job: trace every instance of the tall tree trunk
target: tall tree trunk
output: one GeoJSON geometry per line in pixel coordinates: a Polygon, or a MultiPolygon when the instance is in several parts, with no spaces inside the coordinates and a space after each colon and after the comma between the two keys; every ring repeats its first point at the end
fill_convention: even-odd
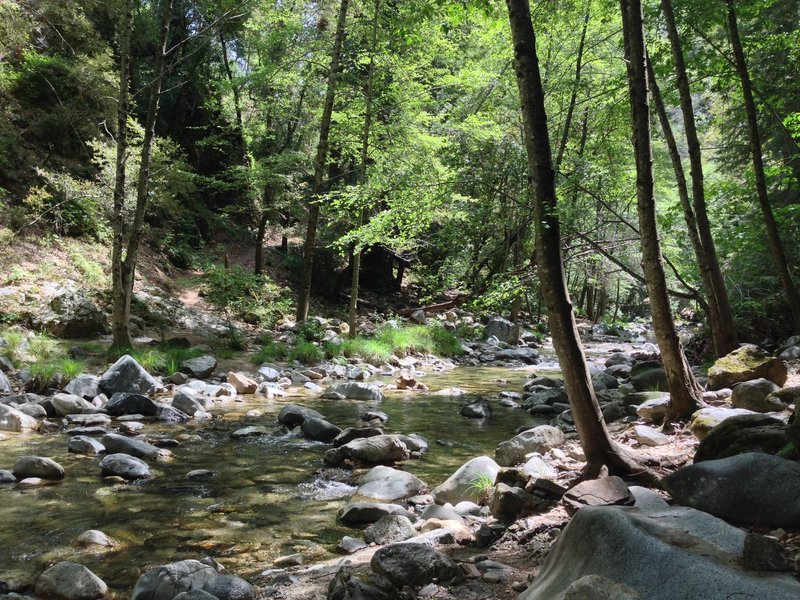
{"type": "Polygon", "coordinates": [[[699,268],[704,272],[703,279],[706,286],[706,293],[712,320],[712,337],[715,350],[718,357],[724,356],[739,346],[738,339],[725,283],[719,263],[708,217],[705,197],[704,178],[701,147],[697,129],[690,88],[680,38],[678,32],[671,0],[662,0],[661,4],[667,26],[667,31],[671,47],[689,156],[692,187],[692,200],[701,247],[701,251],[698,257],[699,268]]]}
{"type": "Polygon", "coordinates": [[[308,215],[306,235],[304,245],[304,256],[296,317],[298,322],[305,320],[308,316],[310,300],[315,241],[320,212],[319,202],[322,193],[328,152],[330,128],[342,47],[345,34],[346,17],[349,0],[341,0],[328,78],[326,94],[320,126],[320,135],[315,160],[314,177],[308,215]]]}
{"type": "Polygon", "coordinates": [[[259,275],[263,273],[263,250],[267,227],[269,214],[268,209],[272,201],[272,186],[268,184],[264,187],[263,198],[263,203],[259,220],[254,259],[254,274],[259,275]]]}
{"type": "Polygon", "coordinates": [[[800,332],[800,295],[792,279],[775,219],[769,201],[757,117],[757,112],[753,95],[753,90],[740,38],[734,0],[726,0],[728,11],[728,31],[734,54],[736,69],[740,79],[748,125],[749,139],[757,193],[765,222],[770,251],[782,285],[791,314],[794,329],[800,332]]]}
{"type": "MultiPolygon", "coordinates": [[[[369,141],[372,119],[372,112],[375,62],[375,53],[377,49],[377,40],[380,10],[380,0],[375,0],[374,12],[372,25],[371,38],[370,61],[368,67],[365,95],[365,112],[363,125],[359,177],[359,185],[365,186],[367,179],[369,141]]],[[[362,248],[353,248],[351,291],[348,315],[349,335],[354,338],[357,334],[357,311],[360,277],[360,271],[362,259],[362,248]]],[[[357,227],[361,227],[364,221],[364,211],[363,207],[358,210],[357,227]]]]}
{"type": "Polygon", "coordinates": [[[116,347],[128,347],[132,345],[129,331],[130,311],[138,252],[143,231],[144,218],[148,199],[150,166],[162,83],[165,69],[167,46],[172,9],[172,0],[165,0],[162,8],[163,12],[161,16],[159,46],[154,63],[154,79],[151,84],[137,184],[136,205],[124,257],[119,268],[120,274],[119,280],[114,280],[115,286],[119,282],[120,288],[114,290],[113,297],[112,317],[114,338],[112,344],[116,347]]]}
{"type": "Polygon", "coordinates": [[[127,125],[129,97],[130,45],[132,15],[131,0],[124,0],[122,10],[119,26],[119,51],[120,55],[117,124],[117,137],[115,183],[113,198],[112,283],[113,298],[112,331],[113,345],[117,347],[130,347],[130,337],[128,329],[129,315],[125,313],[126,300],[122,274],[123,249],[125,234],[125,214],[124,205],[125,201],[126,167],[128,146],[127,133],[127,125]]]}
{"type": "Polygon", "coordinates": [[[700,405],[700,389],[685,358],[672,317],[655,215],[655,203],[646,53],[641,0],[620,0],[622,15],[633,129],[633,138],[637,176],[637,203],[643,266],[650,302],[654,327],[669,387],[671,398],[667,421],[690,416],[700,405]]]}
{"type": "Polygon", "coordinates": [[[555,181],[544,102],[544,97],[528,0],[507,0],[524,128],[524,137],[528,158],[528,174],[534,209],[536,233],[536,262],[555,348],[561,367],[576,427],[587,461],[585,477],[596,476],[605,464],[611,472],[644,473],[609,436],[592,385],[584,354],[580,342],[571,303],[567,291],[561,250],[560,229],[557,208],[555,181]]]}

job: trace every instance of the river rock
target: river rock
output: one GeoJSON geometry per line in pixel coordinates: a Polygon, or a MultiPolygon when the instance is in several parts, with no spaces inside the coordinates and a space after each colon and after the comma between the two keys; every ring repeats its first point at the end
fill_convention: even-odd
{"type": "Polygon", "coordinates": [[[634,504],[635,498],[622,479],[616,476],[610,476],[597,479],[584,481],[569,490],[564,494],[563,501],[568,513],[574,515],[582,506],[602,506],[619,505],[628,506],[634,504]]]}
{"type": "Polygon", "coordinates": [[[418,543],[400,543],[387,546],[379,550],[373,555],[370,564],[373,571],[389,580],[395,588],[402,589],[405,585],[417,588],[424,586],[435,580],[443,585],[448,585],[462,581],[464,577],[463,570],[451,559],[429,545],[418,543]]]}
{"type": "Polygon", "coordinates": [[[307,418],[313,418],[324,419],[324,416],[320,413],[312,409],[297,405],[289,404],[282,408],[278,416],[278,421],[290,429],[302,424],[307,418]]]}
{"type": "Polygon", "coordinates": [[[257,373],[264,381],[271,382],[276,382],[281,376],[280,369],[273,365],[266,363],[260,366],[257,373]]]}
{"type": "Polygon", "coordinates": [[[495,460],[499,466],[512,466],[526,462],[526,455],[534,452],[542,454],[563,444],[565,440],[564,434],[560,429],[547,425],[541,425],[521,433],[497,446],[495,453],[495,460]]]}
{"type": "Polygon", "coordinates": [[[13,473],[7,470],[0,470],[0,484],[15,483],[17,480],[13,473]]]}
{"type": "Polygon", "coordinates": [[[92,400],[100,393],[99,386],[100,378],[93,375],[81,374],[72,379],[64,388],[65,392],[82,398],[88,400],[92,400]]]}
{"type": "Polygon", "coordinates": [[[512,345],[516,345],[519,341],[520,331],[519,325],[501,317],[495,317],[490,320],[484,328],[483,335],[483,339],[488,339],[495,336],[499,341],[512,345]]]}
{"type": "Polygon", "coordinates": [[[17,479],[23,479],[29,477],[34,477],[49,480],[60,480],[64,478],[65,474],[64,468],[59,464],[50,458],[28,455],[19,457],[13,466],[13,472],[17,479]]]}
{"type": "Polygon", "coordinates": [[[267,428],[263,426],[246,426],[248,427],[241,428],[232,432],[230,437],[239,439],[240,438],[252,437],[266,435],[268,432],[267,428]]]}
{"type": "MultiPolygon", "coordinates": [[[[331,579],[327,591],[326,600],[391,600],[397,596],[391,590],[385,591],[370,581],[362,581],[363,575],[356,573],[348,566],[343,566],[337,571],[335,576],[331,579]]],[[[388,582],[382,582],[384,587],[388,586],[388,582]]]]}
{"type": "Polygon", "coordinates": [[[780,387],[771,381],[763,378],[759,378],[740,383],[733,388],[731,399],[732,407],[750,410],[761,413],[782,410],[785,406],[780,402],[768,402],[767,397],[774,392],[778,391],[780,387]]]}
{"type": "Polygon", "coordinates": [[[0,370],[0,395],[7,394],[12,394],[13,390],[10,382],[8,378],[2,370],[0,370]]]}
{"type": "Polygon", "coordinates": [[[356,492],[358,495],[384,502],[391,502],[416,495],[423,489],[427,488],[427,484],[410,473],[385,466],[376,466],[369,470],[359,481],[359,486],[356,492]]]}
{"type": "Polygon", "coordinates": [[[186,390],[179,390],[173,398],[171,403],[172,407],[184,413],[189,416],[193,416],[199,412],[205,412],[208,407],[206,400],[198,397],[186,390]]]}
{"type": "Polygon", "coordinates": [[[752,344],[743,344],[740,348],[717,360],[708,371],[708,380],[707,389],[714,390],[733,387],[737,383],[760,378],[765,378],[780,386],[784,385],[789,375],[785,364],[780,358],[774,357],[762,349],[752,344]]]}
{"type": "Polygon", "coordinates": [[[383,401],[384,395],[378,385],[352,381],[337,383],[330,386],[325,390],[324,395],[331,393],[342,394],[345,398],[357,400],[374,401],[378,402],[383,401]]]}
{"type": "Polygon", "coordinates": [[[633,366],[636,361],[633,357],[628,354],[618,352],[612,354],[604,363],[605,367],[610,367],[618,365],[622,365],[633,366]]]}
{"type": "Polygon", "coordinates": [[[631,375],[630,382],[638,392],[653,391],[668,392],[669,389],[665,371],[662,367],[653,367],[631,375]]]}
{"type": "Polygon", "coordinates": [[[103,476],[118,476],[124,479],[132,480],[150,477],[150,470],[148,465],[143,461],[127,454],[111,454],[104,457],[100,464],[101,472],[103,476]]]}
{"type": "Polygon", "coordinates": [[[179,370],[192,377],[199,379],[206,379],[213,373],[217,366],[217,361],[213,356],[207,355],[197,357],[188,359],[180,363],[179,370]]]}
{"type": "Polygon", "coordinates": [[[255,597],[255,589],[246,580],[234,575],[219,575],[215,578],[213,578],[211,582],[205,585],[204,590],[220,600],[253,600],[255,597]]]}
{"type": "Polygon", "coordinates": [[[102,437],[101,442],[110,454],[125,454],[139,458],[154,460],[158,462],[167,462],[173,458],[172,453],[168,450],[157,447],[144,441],[127,437],[119,434],[109,433],[102,437]]]}
{"type": "Polygon", "coordinates": [[[17,409],[19,412],[24,414],[35,419],[45,419],[47,416],[47,412],[45,408],[41,405],[33,402],[29,402],[24,404],[18,405],[17,409]]]}
{"type": "Polygon", "coordinates": [[[377,522],[380,518],[386,515],[401,515],[406,517],[410,520],[416,520],[416,516],[400,505],[374,502],[359,502],[349,504],[339,511],[338,518],[344,524],[350,526],[358,526],[377,522]]]}
{"type": "MultiPolygon", "coordinates": [[[[172,406],[161,405],[157,405],[156,420],[167,423],[175,423],[190,421],[190,416],[172,406]]],[[[194,415],[196,416],[206,414],[200,411],[199,411],[194,415]]]]}
{"type": "Polygon", "coordinates": [[[396,436],[383,434],[376,436],[355,439],[337,448],[332,448],[325,453],[324,459],[327,464],[336,466],[347,460],[371,464],[390,463],[410,458],[408,448],[396,436]]]}
{"type": "Polygon", "coordinates": [[[665,418],[669,408],[670,402],[670,395],[662,392],[659,397],[650,399],[645,401],[636,407],[635,412],[641,419],[655,423],[661,423],[665,418]]]}
{"type": "Polygon", "coordinates": [[[332,442],[342,431],[339,427],[323,419],[315,418],[308,418],[301,424],[301,429],[305,437],[309,439],[326,443],[332,442]]]}
{"type": "Polygon", "coordinates": [[[96,600],[105,597],[108,591],[106,584],[86,567],[77,563],[62,561],[45,570],[36,581],[35,590],[37,597],[56,600],[96,600]]]}
{"type": "Polygon", "coordinates": [[[713,460],[750,452],[761,452],[771,454],[777,454],[786,447],[789,442],[787,435],[787,427],[781,420],[768,415],[760,414],[745,414],[731,417],[712,429],[703,439],[697,449],[692,462],[697,463],[707,460],[713,460]]]}
{"type": "Polygon", "coordinates": [[[518,348],[513,348],[501,350],[495,353],[495,360],[518,361],[528,364],[538,364],[539,353],[536,349],[528,347],[516,347],[518,348]]]}
{"type": "Polygon", "coordinates": [[[117,392],[111,396],[105,408],[108,413],[113,416],[133,415],[154,416],[158,413],[158,405],[145,395],[135,393],[117,392]]]}
{"type": "Polygon", "coordinates": [[[664,445],[670,442],[670,437],[651,427],[643,425],[635,425],[633,428],[633,436],[640,445],[654,447],[664,445]]]}
{"type": "Polygon", "coordinates": [[[97,407],[81,397],[76,395],[64,393],[57,393],[50,400],[57,416],[63,417],[67,415],[76,414],[89,414],[98,412],[97,407]]]}
{"type": "Polygon", "coordinates": [[[134,358],[128,355],[123,355],[100,377],[99,388],[109,396],[119,392],[128,393],[146,394],[153,390],[162,387],[134,358]]]}
{"type": "Polygon", "coordinates": [[[409,519],[402,515],[385,515],[373,524],[369,525],[364,531],[364,541],[369,544],[374,543],[379,545],[383,545],[395,543],[407,540],[415,536],[417,533],[413,525],[409,519]]]}
{"type": "Polygon", "coordinates": [[[87,530],[82,533],[75,539],[75,543],[79,546],[86,547],[95,546],[108,547],[112,547],[116,544],[106,534],[98,530],[87,530]]]}
{"type": "Polygon", "coordinates": [[[490,513],[497,519],[508,523],[516,520],[522,511],[538,511],[543,509],[548,505],[545,501],[519,487],[506,485],[508,484],[500,483],[496,485],[490,506],[490,513]]]}
{"type": "Polygon", "coordinates": [[[489,456],[480,456],[470,460],[461,466],[441,484],[433,489],[431,493],[436,503],[442,505],[448,503],[455,505],[462,501],[474,501],[480,496],[481,491],[476,489],[476,482],[481,478],[494,481],[501,467],[489,456]]]}
{"type": "Polygon", "coordinates": [[[96,455],[106,451],[106,449],[102,443],[90,437],[82,435],[78,435],[71,437],[68,443],[68,451],[72,453],[87,455],[96,455]]]}
{"type": "Polygon", "coordinates": [[[10,406],[4,404],[0,404],[0,431],[21,432],[32,431],[36,431],[40,425],[38,420],[10,406]]]}
{"type": "Polygon", "coordinates": [[[152,568],[144,573],[137,581],[131,595],[131,600],[173,600],[179,593],[197,590],[203,590],[212,585],[214,581],[219,575],[215,569],[196,560],[189,559],[152,568]]]}
{"type": "Polygon", "coordinates": [[[702,441],[711,430],[729,418],[740,415],[750,415],[757,414],[750,410],[722,407],[708,407],[699,410],[693,413],[689,426],[691,431],[697,439],[702,441]]]}
{"type": "MultiPolygon", "coordinates": [[[[743,552],[746,533],[704,512],[684,507],[673,507],[655,510],[637,508],[601,506],[584,508],[578,511],[561,534],[542,567],[540,574],[518,600],[564,600],[570,585],[586,575],[597,575],[632,589],[644,600],[695,600],[699,598],[768,598],[772,600],[788,600],[800,596],[800,584],[789,574],[753,574],[736,566],[743,552]]],[[[605,598],[590,595],[577,598],[605,598]]],[[[614,600],[630,597],[613,595],[614,600]]]]}
{"type": "Polygon", "coordinates": [[[353,440],[360,438],[372,437],[384,434],[383,429],[376,427],[349,427],[344,429],[336,436],[332,442],[334,447],[339,447],[353,440]]]}
{"type": "Polygon", "coordinates": [[[239,394],[254,394],[258,389],[258,383],[244,374],[239,372],[229,372],[227,376],[227,382],[233,386],[239,394]]]}
{"type": "Polygon", "coordinates": [[[800,467],[800,463],[762,453],[747,453],[716,460],[710,460],[684,467],[663,479],[666,487],[677,503],[689,506],[741,525],[788,529],[800,527],[800,467]]]}
{"type": "Polygon", "coordinates": [[[460,414],[465,417],[482,419],[491,417],[492,413],[492,409],[491,405],[487,399],[481,397],[471,403],[464,406],[460,409],[460,414]]]}

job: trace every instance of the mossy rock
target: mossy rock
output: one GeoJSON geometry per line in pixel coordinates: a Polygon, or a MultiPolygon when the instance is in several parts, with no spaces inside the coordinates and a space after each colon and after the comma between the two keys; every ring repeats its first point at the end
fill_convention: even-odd
{"type": "Polygon", "coordinates": [[[771,355],[759,347],[749,344],[744,344],[740,348],[717,360],[708,371],[707,390],[716,390],[733,387],[735,384],[759,378],[767,379],[782,387],[787,380],[788,372],[785,363],[780,359],[771,355]]]}

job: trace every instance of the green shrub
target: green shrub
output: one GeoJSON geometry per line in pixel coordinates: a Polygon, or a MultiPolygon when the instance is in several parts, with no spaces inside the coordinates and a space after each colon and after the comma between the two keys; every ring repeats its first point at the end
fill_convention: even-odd
{"type": "Polygon", "coordinates": [[[35,379],[41,383],[42,389],[55,380],[59,380],[59,384],[63,386],[83,372],[85,365],[83,362],[74,360],[66,357],[58,358],[34,363],[29,366],[30,370],[35,379]]]}
{"type": "Polygon", "coordinates": [[[322,343],[322,348],[326,359],[333,359],[339,357],[342,353],[342,344],[337,343],[332,341],[326,341],[322,343]]]}
{"type": "Polygon", "coordinates": [[[392,353],[392,349],[386,343],[376,339],[370,339],[358,337],[343,342],[341,349],[343,355],[349,358],[357,356],[369,363],[377,366],[385,363],[390,360],[392,353]]]}
{"type": "Polygon", "coordinates": [[[23,349],[24,350],[27,337],[23,330],[14,327],[3,330],[0,334],[0,338],[5,339],[5,344],[0,347],[0,355],[4,356],[14,363],[20,360],[23,349]]]}
{"type": "Polygon", "coordinates": [[[295,330],[297,339],[301,341],[312,342],[320,342],[324,334],[325,330],[324,326],[318,321],[314,319],[310,319],[300,323],[295,330]]]}
{"type": "Polygon", "coordinates": [[[206,299],[216,306],[249,323],[272,326],[285,315],[292,312],[291,294],[288,290],[277,285],[272,279],[265,275],[256,275],[238,265],[227,269],[218,265],[210,265],[205,270],[205,280],[204,291],[206,299]]]}
{"type": "Polygon", "coordinates": [[[276,342],[270,338],[263,340],[263,344],[261,347],[251,358],[251,363],[258,365],[268,362],[273,362],[285,359],[289,353],[288,347],[284,344],[276,342]]]}
{"type": "Polygon", "coordinates": [[[309,342],[298,342],[289,354],[289,360],[296,360],[307,365],[312,365],[320,362],[324,357],[322,352],[319,347],[309,342]]]}

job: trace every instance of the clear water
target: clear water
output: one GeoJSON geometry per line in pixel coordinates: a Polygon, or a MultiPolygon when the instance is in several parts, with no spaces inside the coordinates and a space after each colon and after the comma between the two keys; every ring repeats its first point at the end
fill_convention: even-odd
{"type": "Polygon", "coordinates": [[[374,407],[390,415],[387,432],[417,433],[428,439],[431,447],[421,460],[408,461],[401,466],[435,487],[464,462],[479,454],[493,455],[496,444],[512,436],[516,427],[534,421],[525,411],[494,406],[494,416],[485,423],[459,416],[459,408],[479,394],[496,399],[502,390],[519,391],[530,370],[461,367],[448,372],[428,375],[422,379],[432,390],[457,386],[468,390],[471,396],[452,397],[395,392],[379,405],[370,402],[317,400],[309,397],[292,397],[276,400],[248,396],[245,403],[227,403],[224,417],[178,425],[147,425],[145,432],[174,436],[184,433],[200,435],[201,441],[187,442],[171,449],[176,458],[169,464],[150,464],[155,477],[138,484],[113,484],[101,479],[97,459],[67,453],[68,435],[22,435],[9,434],[0,444],[0,468],[11,469],[18,455],[32,454],[50,457],[64,466],[67,476],[62,483],[26,489],[16,485],[0,485],[0,574],[16,570],[33,577],[49,564],[61,560],[73,560],[86,565],[106,582],[116,596],[127,596],[139,575],[151,566],[188,558],[215,557],[232,572],[248,577],[270,568],[275,557],[296,552],[305,554],[307,562],[333,557],[333,548],[342,535],[355,533],[337,523],[336,514],[353,493],[348,472],[326,469],[322,457],[327,445],[307,441],[294,434],[232,439],[229,433],[247,425],[277,426],[277,414],[285,403],[297,403],[314,408],[341,427],[359,425],[362,411],[374,407]],[[86,529],[99,529],[120,543],[116,548],[104,551],[74,547],[73,539],[86,529]],[[208,481],[187,480],[186,473],[194,469],[212,469],[215,475],[208,481]],[[245,416],[251,408],[264,412],[259,418],[245,416]]]}

